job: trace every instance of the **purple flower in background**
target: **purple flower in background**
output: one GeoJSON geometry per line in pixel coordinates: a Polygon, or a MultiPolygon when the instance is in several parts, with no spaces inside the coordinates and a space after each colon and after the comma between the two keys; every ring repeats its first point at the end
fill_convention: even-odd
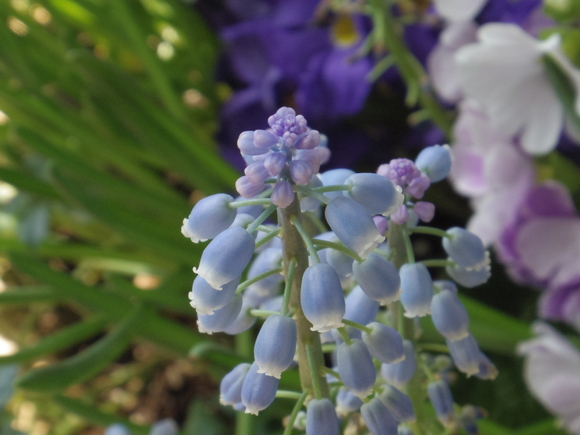
{"type": "Polygon", "coordinates": [[[534,326],[534,330],[538,337],[529,341],[520,344],[518,349],[519,353],[525,356],[525,378],[529,388],[536,398],[549,410],[560,418],[564,426],[568,428],[573,434],[580,434],[580,351],[555,330],[545,323],[538,322],[534,326]]]}

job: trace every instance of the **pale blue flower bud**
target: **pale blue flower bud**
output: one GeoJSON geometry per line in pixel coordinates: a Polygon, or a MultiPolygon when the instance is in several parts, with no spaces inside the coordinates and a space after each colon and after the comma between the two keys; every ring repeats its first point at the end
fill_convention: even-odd
{"type": "Polygon", "coordinates": [[[442,146],[440,145],[435,145],[426,148],[421,151],[417,157],[415,164],[417,168],[428,175],[431,182],[437,182],[446,178],[450,174],[452,160],[450,147],[447,145],[442,146]]]}
{"type": "Polygon", "coordinates": [[[104,435],[131,435],[131,434],[128,428],[124,425],[120,423],[115,423],[115,424],[108,426],[105,430],[104,435]]]}
{"type": "Polygon", "coordinates": [[[196,203],[187,219],[184,219],[181,231],[184,236],[191,239],[195,243],[207,240],[212,239],[228,228],[233,222],[236,216],[237,212],[235,208],[229,208],[227,205],[234,201],[234,198],[226,194],[215,194],[202,199],[196,203]]]}
{"type": "Polygon", "coordinates": [[[431,305],[431,317],[436,328],[443,336],[452,341],[458,340],[466,337],[469,333],[469,316],[465,308],[455,293],[449,290],[442,290],[433,297],[431,305]]]}
{"type": "Polygon", "coordinates": [[[286,181],[278,181],[275,186],[272,192],[271,197],[272,203],[279,207],[284,208],[289,206],[293,202],[294,198],[294,193],[291,186],[290,182],[286,181]]]}
{"type": "Polygon", "coordinates": [[[242,402],[245,407],[245,413],[257,415],[261,411],[268,407],[274,400],[279,383],[279,379],[259,373],[257,364],[254,362],[251,366],[244,379],[242,387],[241,396],[242,402]]]}
{"type": "Polygon", "coordinates": [[[253,141],[255,146],[260,149],[267,149],[273,146],[278,144],[280,138],[274,134],[265,130],[255,130],[254,132],[253,141]]]}
{"type": "Polygon", "coordinates": [[[254,131],[243,131],[239,136],[237,141],[237,145],[243,155],[247,155],[250,156],[263,154],[269,151],[267,148],[259,148],[255,146],[254,141],[254,131]]]}
{"type": "Polygon", "coordinates": [[[218,332],[223,332],[230,326],[240,313],[242,306],[242,295],[236,294],[227,304],[210,315],[198,315],[197,325],[200,333],[212,334],[218,332]]]}
{"type": "Polygon", "coordinates": [[[397,435],[397,422],[383,403],[378,397],[374,397],[373,399],[361,406],[361,414],[366,425],[372,435],[397,435]]]}
{"type": "Polygon", "coordinates": [[[448,384],[444,381],[440,380],[429,384],[427,387],[427,392],[430,400],[441,423],[445,425],[450,424],[453,420],[454,408],[453,410],[454,404],[452,395],[448,384]]]}
{"type": "Polygon", "coordinates": [[[365,344],[360,339],[353,339],[350,344],[344,343],[338,345],[336,357],[337,363],[337,370],[345,387],[349,388],[354,395],[362,399],[371,394],[376,378],[376,372],[372,358],[365,344]]]}
{"type": "Polygon", "coordinates": [[[460,227],[454,227],[447,230],[447,234],[451,237],[445,237],[442,239],[443,247],[451,259],[455,261],[460,267],[478,269],[489,263],[486,253],[486,250],[481,239],[474,234],[460,227]]]}
{"type": "Polygon", "coordinates": [[[447,274],[456,282],[464,287],[471,288],[478,286],[487,282],[491,275],[489,266],[486,266],[479,269],[467,269],[457,265],[453,266],[447,266],[446,269],[447,274]]]}
{"type": "Polygon", "coordinates": [[[433,295],[433,283],[429,272],[426,266],[421,263],[415,263],[411,264],[404,264],[401,268],[399,273],[401,278],[401,290],[402,288],[401,302],[405,310],[405,317],[411,317],[424,316],[430,314],[431,306],[431,302],[433,295]]]}
{"type": "Polygon", "coordinates": [[[374,215],[380,214],[387,216],[397,210],[400,205],[404,202],[404,196],[400,187],[394,185],[392,181],[378,174],[366,173],[358,173],[352,175],[345,180],[344,184],[351,188],[343,193],[362,205],[369,214],[374,215]]]}
{"type": "Polygon", "coordinates": [[[200,276],[197,276],[193,283],[191,292],[189,292],[188,296],[190,300],[190,305],[197,310],[198,315],[209,315],[213,314],[215,310],[219,309],[226,305],[233,297],[235,293],[240,280],[239,277],[231,281],[223,286],[222,290],[217,290],[210,286],[204,278],[200,276]]]}
{"type": "Polygon", "coordinates": [[[345,299],[339,277],[334,269],[328,264],[320,263],[311,266],[307,268],[303,276],[301,287],[301,305],[305,316],[313,325],[311,330],[316,331],[323,332],[343,326],[342,319],[345,313],[345,299]]]}
{"type": "Polygon", "coordinates": [[[163,419],[153,424],[150,431],[149,435],[177,435],[179,430],[177,423],[173,419],[167,418],[168,419],[163,419]]]}
{"type": "Polygon", "coordinates": [[[256,317],[251,315],[249,311],[256,307],[252,302],[251,298],[246,297],[245,292],[242,297],[242,306],[237,316],[230,325],[223,330],[224,333],[231,335],[236,335],[251,328],[256,322],[256,317]]]}
{"type": "Polygon", "coordinates": [[[482,359],[482,353],[475,339],[472,335],[468,335],[468,336],[460,340],[453,341],[447,340],[447,345],[455,366],[462,372],[469,376],[478,374],[480,370],[480,362],[482,359]]]}
{"type": "Polygon", "coordinates": [[[361,399],[357,397],[349,390],[345,388],[339,388],[336,398],[336,410],[338,415],[342,417],[347,415],[352,412],[358,411],[363,403],[361,399]]]}
{"type": "Polygon", "coordinates": [[[242,402],[241,394],[243,381],[251,366],[249,363],[240,363],[227,374],[223,377],[220,383],[220,396],[219,400],[222,405],[227,405],[234,406],[242,402]]]}
{"type": "Polygon", "coordinates": [[[291,177],[294,182],[299,185],[308,185],[314,174],[313,170],[309,164],[301,160],[294,160],[289,163],[289,168],[291,177]]]}
{"type": "Polygon", "coordinates": [[[384,387],[384,391],[380,394],[379,398],[398,422],[404,423],[415,422],[416,417],[411,399],[405,394],[393,386],[386,384],[384,387]]]}
{"type": "Polygon", "coordinates": [[[307,407],[306,420],[306,435],[339,435],[339,422],[334,405],[331,400],[327,398],[321,399],[314,399],[310,401],[307,407]]]}
{"type": "Polygon", "coordinates": [[[403,340],[405,360],[392,364],[387,364],[383,363],[381,367],[381,376],[389,383],[399,389],[403,389],[405,385],[413,376],[417,366],[413,344],[407,340],[403,340]]]}
{"type": "Polygon", "coordinates": [[[404,351],[403,340],[399,332],[379,322],[372,322],[366,326],[373,329],[370,334],[363,330],[362,339],[372,356],[383,363],[397,363],[401,361],[405,358],[404,351]]]}
{"type": "Polygon", "coordinates": [[[400,294],[401,282],[399,273],[395,267],[381,255],[371,252],[363,262],[354,262],[353,267],[353,272],[355,279],[364,292],[372,299],[377,301],[382,305],[386,305],[391,303],[400,299],[400,294]]]}
{"type": "MultiPolygon", "coordinates": [[[[350,169],[340,168],[326,171],[320,174],[320,177],[322,181],[324,186],[343,185],[346,179],[356,173],[350,169]]],[[[337,191],[333,192],[325,192],[324,195],[331,199],[343,196],[343,191],[337,191]]]]}
{"type": "Polygon", "coordinates": [[[293,318],[279,315],[271,315],[266,320],[262,326],[255,342],[254,349],[254,354],[255,362],[258,366],[258,373],[262,373],[279,379],[282,372],[290,366],[293,361],[296,349],[297,335],[296,323],[293,318]]]}
{"type": "Polygon", "coordinates": [[[384,236],[380,235],[376,227],[372,218],[360,204],[349,198],[344,196],[333,199],[327,206],[325,212],[325,216],[329,225],[339,239],[349,248],[355,251],[362,259],[366,258],[371,251],[376,248],[378,244],[385,240],[384,236]]]}
{"type": "Polygon", "coordinates": [[[221,290],[224,285],[239,277],[242,273],[250,261],[254,251],[255,242],[253,237],[245,229],[235,226],[229,228],[221,233],[213,240],[209,244],[203,252],[200,261],[199,267],[192,270],[201,276],[215,289],[221,290]]]}

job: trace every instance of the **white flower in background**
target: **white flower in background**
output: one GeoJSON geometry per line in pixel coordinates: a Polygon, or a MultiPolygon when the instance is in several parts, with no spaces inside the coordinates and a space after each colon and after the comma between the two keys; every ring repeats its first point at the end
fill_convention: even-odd
{"type": "Polygon", "coordinates": [[[573,434],[580,435],[580,352],[576,348],[554,329],[545,323],[538,322],[534,324],[534,331],[539,337],[520,344],[517,351],[525,357],[525,379],[530,390],[539,401],[549,410],[560,418],[564,426],[570,430],[573,434]]]}
{"type": "Polygon", "coordinates": [[[475,17],[483,7],[487,0],[434,0],[435,8],[442,17],[449,21],[469,21],[475,17]]]}
{"type": "MultiPolygon", "coordinates": [[[[550,55],[568,76],[577,88],[580,88],[580,70],[574,68],[560,50],[560,37],[556,33],[543,41],[537,40],[516,25],[500,23],[490,23],[479,28],[478,35],[479,43],[466,45],[457,51],[455,58],[462,87],[465,94],[479,102],[488,116],[493,127],[499,132],[508,136],[520,135],[520,141],[523,149],[533,155],[545,154],[555,147],[564,124],[565,118],[564,110],[550,82],[542,60],[543,55],[550,55]]],[[[580,114],[580,98],[576,98],[575,111],[580,114]]]]}

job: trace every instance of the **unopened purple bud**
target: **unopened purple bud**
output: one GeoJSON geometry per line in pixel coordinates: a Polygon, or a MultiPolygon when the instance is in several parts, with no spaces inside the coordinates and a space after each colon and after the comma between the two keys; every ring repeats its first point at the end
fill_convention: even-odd
{"type": "Polygon", "coordinates": [[[310,165],[302,160],[294,160],[289,163],[290,174],[295,183],[299,185],[308,185],[314,173],[310,165]]]}
{"type": "Polygon", "coordinates": [[[173,419],[167,418],[168,419],[163,419],[153,424],[149,433],[149,435],[177,435],[179,430],[177,423],[173,419]]]}
{"type": "Polygon", "coordinates": [[[383,363],[388,363],[392,364],[400,362],[405,358],[404,352],[403,339],[399,332],[394,329],[379,322],[372,322],[366,326],[372,329],[371,334],[363,330],[362,339],[372,356],[383,363]]]}
{"type": "Polygon", "coordinates": [[[366,173],[359,173],[352,175],[343,183],[351,188],[343,193],[362,205],[369,214],[374,215],[379,214],[387,216],[395,212],[404,201],[404,196],[401,192],[400,187],[394,185],[393,182],[378,174],[366,173]]]}
{"type": "Polygon", "coordinates": [[[405,423],[415,422],[416,417],[411,399],[405,394],[393,386],[386,384],[383,391],[379,397],[379,398],[398,422],[405,423]]]}
{"type": "Polygon", "coordinates": [[[446,269],[447,274],[455,281],[464,287],[471,288],[478,286],[487,282],[491,275],[489,266],[486,266],[479,269],[469,269],[456,265],[454,266],[447,266],[446,269]]]}
{"type": "Polygon", "coordinates": [[[242,154],[250,156],[264,154],[269,150],[259,148],[254,145],[254,131],[246,131],[241,133],[237,141],[237,145],[240,150],[242,154]]]}
{"type": "Polygon", "coordinates": [[[269,178],[269,174],[265,167],[263,162],[259,161],[260,162],[255,162],[249,165],[245,168],[244,172],[248,179],[252,184],[263,184],[265,180],[269,178]]]}
{"type": "Polygon", "coordinates": [[[450,173],[452,161],[451,150],[448,145],[435,145],[426,148],[421,151],[415,160],[415,164],[419,170],[427,174],[431,182],[437,182],[446,178],[450,173]]]}
{"type": "Polygon", "coordinates": [[[262,326],[256,340],[254,348],[254,355],[255,361],[258,366],[258,373],[262,373],[279,379],[282,372],[286,370],[292,363],[295,355],[297,336],[296,323],[292,318],[279,315],[271,315],[266,320],[262,326]]]}
{"type": "Polygon", "coordinates": [[[243,197],[247,199],[254,197],[263,191],[265,187],[264,183],[256,184],[252,183],[247,176],[243,176],[237,179],[235,184],[237,192],[243,197]]]}
{"type": "Polygon", "coordinates": [[[320,133],[316,130],[311,130],[298,137],[294,145],[294,148],[299,149],[313,149],[317,147],[320,142],[320,133]]]}
{"type": "Polygon", "coordinates": [[[373,220],[377,229],[381,235],[385,235],[388,229],[388,221],[385,217],[381,216],[375,216],[374,215],[373,220]]]}
{"type": "Polygon", "coordinates": [[[314,399],[310,401],[307,407],[306,420],[306,435],[339,435],[339,422],[334,405],[330,399],[326,398],[321,399],[314,399]]]}
{"type": "Polygon", "coordinates": [[[444,381],[440,380],[429,384],[427,387],[427,392],[430,400],[435,410],[438,417],[442,424],[447,425],[453,422],[454,406],[453,398],[448,384],[444,381]]]}
{"type": "Polygon", "coordinates": [[[466,337],[469,333],[469,316],[465,308],[455,293],[448,290],[443,290],[433,296],[431,307],[431,314],[433,322],[437,330],[446,338],[452,341],[458,340],[466,337]]]}
{"type": "Polygon", "coordinates": [[[194,272],[201,276],[214,288],[219,290],[226,284],[240,276],[248,264],[252,257],[254,250],[255,243],[254,239],[244,228],[237,227],[231,227],[221,233],[213,240],[209,244],[202,253],[199,268],[194,268],[194,272]]]}
{"type": "Polygon", "coordinates": [[[237,212],[235,208],[229,208],[228,206],[234,199],[230,195],[224,194],[215,194],[202,199],[196,203],[187,219],[184,219],[181,231],[184,236],[189,238],[195,243],[213,238],[229,227],[235,219],[237,212]]]}
{"type": "Polygon", "coordinates": [[[353,339],[349,345],[345,342],[338,345],[336,357],[337,363],[337,370],[345,387],[351,390],[354,395],[362,399],[371,394],[376,378],[376,373],[372,357],[364,343],[358,339],[353,339]]]}
{"type": "Polygon", "coordinates": [[[407,340],[403,341],[405,359],[397,363],[389,364],[383,363],[381,367],[381,376],[389,383],[399,389],[404,388],[406,383],[413,377],[417,366],[413,344],[407,340]]]}
{"type": "Polygon", "coordinates": [[[222,331],[225,333],[231,335],[236,335],[249,329],[256,323],[256,317],[250,314],[249,310],[255,308],[250,298],[246,297],[246,293],[244,293],[242,297],[242,306],[239,313],[229,326],[222,331]]]}
{"type": "Polygon", "coordinates": [[[258,372],[258,366],[255,361],[251,366],[246,375],[243,382],[241,394],[242,403],[245,407],[245,413],[257,415],[261,411],[267,408],[274,400],[279,383],[279,379],[258,372]]]}
{"type": "MultiPolygon", "coordinates": [[[[343,185],[346,179],[356,173],[350,169],[340,168],[326,171],[320,174],[322,181],[324,186],[339,185],[343,185]]],[[[325,192],[324,195],[331,199],[336,197],[343,196],[343,191],[336,191],[334,192],[325,192]]]]}
{"type": "Polygon", "coordinates": [[[421,201],[414,204],[413,209],[421,221],[428,223],[434,218],[435,212],[435,205],[429,202],[421,201]]]}
{"type": "Polygon", "coordinates": [[[459,370],[469,376],[478,374],[480,370],[479,364],[480,364],[482,353],[475,339],[472,335],[468,335],[468,336],[460,340],[453,341],[447,340],[447,345],[454,363],[459,370]]]}
{"type": "Polygon", "coordinates": [[[271,199],[273,203],[277,206],[281,208],[285,208],[289,206],[293,202],[294,198],[294,193],[291,186],[290,182],[281,180],[277,182],[275,186],[271,195],[271,199]]]}
{"type": "Polygon", "coordinates": [[[399,273],[395,267],[381,255],[371,252],[365,260],[361,262],[354,262],[353,267],[353,272],[355,279],[365,293],[372,299],[377,301],[382,305],[386,305],[391,303],[400,299],[400,292],[401,282],[399,273]]]}
{"type": "Polygon", "coordinates": [[[197,325],[200,333],[206,333],[210,335],[219,332],[224,332],[224,330],[230,326],[237,317],[242,307],[242,295],[236,294],[227,304],[210,315],[198,315],[197,325]]]}
{"type": "Polygon", "coordinates": [[[361,414],[366,425],[372,435],[397,435],[397,422],[383,403],[378,397],[375,397],[361,406],[361,414]]]}
{"type": "Polygon", "coordinates": [[[486,250],[481,239],[476,235],[460,227],[454,227],[447,230],[448,237],[442,238],[443,247],[447,253],[460,267],[478,269],[485,266],[489,261],[486,254],[486,250]]]}
{"type": "Polygon", "coordinates": [[[430,186],[431,183],[429,179],[425,174],[421,174],[420,176],[412,180],[411,182],[405,190],[405,193],[409,194],[415,198],[419,199],[423,197],[425,192],[430,186]]]}
{"type": "Polygon", "coordinates": [[[412,161],[408,159],[400,158],[402,159],[393,159],[387,164],[380,165],[377,171],[378,174],[387,178],[397,185],[404,189],[411,183],[413,179],[420,177],[421,173],[412,161]]]}
{"type": "Polygon", "coordinates": [[[308,164],[312,168],[313,173],[318,173],[320,166],[328,161],[330,157],[330,152],[327,148],[323,148],[319,147],[309,150],[299,150],[296,152],[294,160],[300,160],[308,164]]]}
{"type": "Polygon", "coordinates": [[[325,216],[329,225],[339,239],[349,248],[355,251],[363,260],[380,243],[385,239],[378,231],[371,216],[366,211],[363,206],[351,199],[344,196],[333,199],[327,206],[325,212],[325,216]]]}
{"type": "Polygon", "coordinates": [[[409,217],[409,213],[406,205],[403,204],[393,213],[390,216],[391,221],[399,225],[403,225],[404,224],[408,221],[409,217]]]}
{"type": "Polygon", "coordinates": [[[431,303],[433,295],[433,285],[431,276],[425,265],[421,263],[414,263],[412,264],[405,264],[401,267],[400,271],[402,295],[401,296],[401,302],[405,310],[405,317],[411,317],[424,316],[430,314],[431,310],[431,303]]]}
{"type": "Polygon", "coordinates": [[[345,299],[339,277],[334,269],[328,264],[321,263],[315,264],[307,268],[303,276],[301,287],[301,305],[305,316],[313,326],[310,330],[322,332],[328,331],[334,328],[338,328],[343,326],[342,319],[345,313],[345,299]]]}
{"type": "Polygon", "coordinates": [[[198,315],[211,315],[216,310],[224,306],[233,298],[240,280],[239,277],[224,285],[221,290],[217,290],[210,285],[203,277],[197,276],[193,283],[191,292],[189,292],[188,296],[190,300],[190,305],[197,310],[198,315]]]}
{"type": "Polygon", "coordinates": [[[286,164],[287,158],[286,154],[281,152],[275,152],[268,154],[263,163],[265,168],[271,176],[275,177],[278,176],[286,164]]]}
{"type": "Polygon", "coordinates": [[[349,390],[345,388],[339,388],[336,399],[336,410],[338,415],[342,417],[347,415],[352,412],[355,412],[359,410],[363,403],[361,399],[357,397],[349,390]]]}
{"type": "Polygon", "coordinates": [[[268,131],[264,130],[254,130],[254,136],[253,141],[255,146],[260,149],[266,149],[278,144],[280,138],[274,134],[268,131]]]}

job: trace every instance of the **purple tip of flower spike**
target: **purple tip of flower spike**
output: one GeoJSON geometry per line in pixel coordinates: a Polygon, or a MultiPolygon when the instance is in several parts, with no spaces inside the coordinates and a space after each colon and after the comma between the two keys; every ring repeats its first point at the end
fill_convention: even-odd
{"type": "Polygon", "coordinates": [[[428,175],[431,182],[437,182],[446,178],[450,173],[452,161],[451,148],[447,145],[433,145],[422,150],[417,157],[415,164],[420,171],[428,175]]]}
{"type": "Polygon", "coordinates": [[[262,373],[279,379],[282,372],[290,366],[293,361],[295,353],[297,338],[296,322],[292,318],[279,315],[271,315],[265,321],[256,339],[254,350],[255,361],[258,366],[258,373],[262,373]]]}
{"type": "Polygon", "coordinates": [[[272,192],[271,197],[272,203],[281,208],[285,208],[289,206],[293,202],[294,198],[294,193],[292,189],[292,185],[287,181],[281,181],[277,182],[272,192]]]}
{"type": "Polygon", "coordinates": [[[196,203],[187,219],[184,219],[181,231],[184,236],[189,238],[195,243],[214,238],[229,227],[235,219],[237,212],[235,208],[229,208],[228,206],[234,199],[230,195],[224,194],[215,194],[202,199],[196,203]]]}
{"type": "Polygon", "coordinates": [[[400,158],[402,159],[393,159],[387,164],[380,165],[376,173],[389,179],[394,183],[404,189],[416,178],[421,176],[420,170],[415,166],[414,162],[408,159],[400,158]]]}
{"type": "Polygon", "coordinates": [[[366,425],[372,435],[397,435],[397,427],[398,423],[381,400],[377,397],[375,397],[361,406],[361,414],[366,425]]]}
{"type": "Polygon", "coordinates": [[[443,336],[452,341],[463,339],[469,335],[469,316],[465,308],[455,293],[449,290],[443,290],[433,296],[431,307],[431,317],[436,328],[443,336]]]}
{"type": "Polygon", "coordinates": [[[301,115],[296,116],[296,112],[291,108],[285,107],[280,107],[276,113],[268,118],[268,123],[276,135],[284,138],[290,135],[296,137],[306,132],[307,130],[307,120],[301,115]]]}
{"type": "Polygon", "coordinates": [[[306,420],[306,435],[339,435],[339,422],[334,405],[331,400],[327,398],[322,399],[314,399],[310,401],[307,407],[306,420]]]}
{"type": "Polygon", "coordinates": [[[278,144],[279,141],[279,137],[272,133],[268,131],[264,130],[255,130],[253,137],[253,142],[256,147],[260,149],[266,149],[278,144]]]}
{"type": "Polygon", "coordinates": [[[245,407],[245,413],[257,415],[261,411],[269,406],[274,400],[279,383],[279,379],[264,374],[258,373],[258,365],[254,362],[248,371],[245,377],[242,385],[241,396],[242,402],[245,407]]]}
{"type": "Polygon", "coordinates": [[[303,276],[301,287],[301,303],[304,314],[308,321],[313,325],[311,329],[314,331],[324,332],[344,326],[342,319],[345,313],[345,299],[340,280],[336,272],[330,265],[321,263],[310,266],[307,268],[303,276]]]}
{"type": "Polygon", "coordinates": [[[337,347],[337,370],[345,387],[349,388],[354,395],[362,399],[371,394],[376,378],[376,372],[371,354],[364,343],[358,339],[353,339],[350,344],[342,343],[337,347]]]}

